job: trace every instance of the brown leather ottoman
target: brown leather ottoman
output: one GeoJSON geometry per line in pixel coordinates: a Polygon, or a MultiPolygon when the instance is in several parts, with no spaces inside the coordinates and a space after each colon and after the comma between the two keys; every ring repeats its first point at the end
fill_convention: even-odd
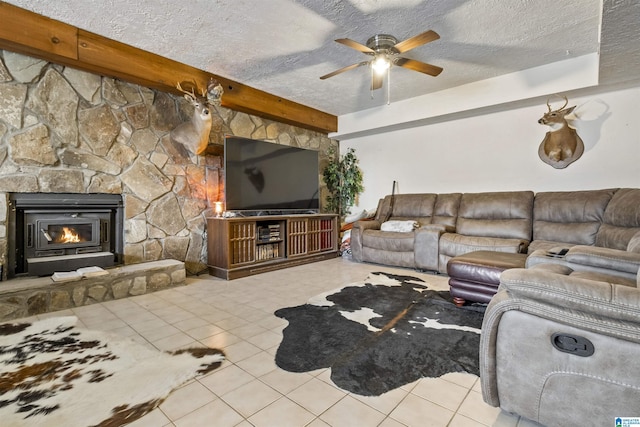
{"type": "Polygon", "coordinates": [[[496,292],[500,283],[500,276],[503,271],[513,268],[524,268],[527,254],[498,252],[492,251],[475,251],[450,259],[447,265],[447,272],[449,276],[450,293],[456,305],[461,306],[467,301],[488,303],[496,292]]]}

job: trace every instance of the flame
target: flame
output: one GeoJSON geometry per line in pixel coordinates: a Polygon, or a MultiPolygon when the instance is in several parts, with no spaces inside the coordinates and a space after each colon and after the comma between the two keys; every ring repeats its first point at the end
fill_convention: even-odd
{"type": "Polygon", "coordinates": [[[59,241],[63,243],[77,243],[81,241],[79,236],[72,228],[64,227],[62,229],[63,234],[60,237],[59,241]]]}

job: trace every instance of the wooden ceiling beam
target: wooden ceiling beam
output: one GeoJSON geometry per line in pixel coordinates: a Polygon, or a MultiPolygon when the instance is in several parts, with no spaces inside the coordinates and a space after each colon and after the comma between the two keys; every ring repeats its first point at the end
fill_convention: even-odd
{"type": "Polygon", "coordinates": [[[117,78],[147,87],[180,95],[176,88],[177,82],[194,81],[199,88],[206,88],[211,77],[221,83],[225,91],[221,101],[223,107],[277,121],[324,133],[337,132],[337,117],[326,113],[181,63],[31,12],[4,2],[0,2],[0,48],[101,75],[117,78]]]}

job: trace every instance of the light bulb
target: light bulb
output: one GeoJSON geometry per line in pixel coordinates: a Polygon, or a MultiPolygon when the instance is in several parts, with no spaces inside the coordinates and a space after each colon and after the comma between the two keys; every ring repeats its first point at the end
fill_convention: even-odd
{"type": "Polygon", "coordinates": [[[374,60],[372,63],[372,67],[376,73],[381,74],[385,72],[390,66],[390,62],[387,56],[385,55],[378,55],[374,60]]]}

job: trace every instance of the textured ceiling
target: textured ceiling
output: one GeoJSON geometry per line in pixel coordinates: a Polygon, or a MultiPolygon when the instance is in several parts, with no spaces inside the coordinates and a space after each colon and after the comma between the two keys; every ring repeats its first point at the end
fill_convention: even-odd
{"type": "Polygon", "coordinates": [[[349,38],[363,44],[373,35],[380,33],[392,34],[401,41],[431,28],[441,35],[440,39],[414,49],[403,56],[444,67],[438,78],[393,66],[391,74],[391,102],[603,50],[601,72],[612,80],[640,77],[640,57],[629,57],[629,50],[638,50],[640,8],[635,0],[604,0],[604,8],[599,0],[428,0],[185,0],[181,1],[157,0],[64,0],[44,2],[39,0],[9,0],[12,4],[95,33],[117,40],[332,114],[339,115],[383,105],[386,101],[386,89],[370,92],[368,67],[361,67],[322,81],[319,76],[370,58],[333,40],[339,38],[349,38]]]}

